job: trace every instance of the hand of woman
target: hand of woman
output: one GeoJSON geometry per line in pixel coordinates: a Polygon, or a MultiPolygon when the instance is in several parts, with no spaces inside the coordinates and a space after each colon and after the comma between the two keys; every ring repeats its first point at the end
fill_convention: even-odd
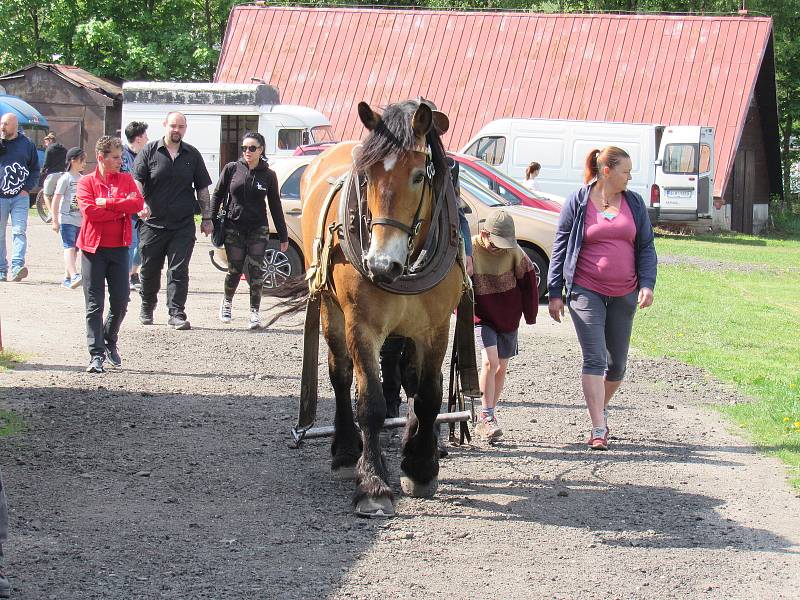
{"type": "Polygon", "coordinates": [[[289,247],[288,241],[284,242],[280,242],[280,251],[284,253],[288,250],[288,245],[289,247]]]}
{"type": "Polygon", "coordinates": [[[99,197],[101,198],[96,198],[95,202],[96,206],[106,208],[108,199],[103,197],[99,197]]]}
{"type": "Polygon", "coordinates": [[[58,233],[60,230],[60,225],[58,221],[54,220],[53,219],[51,227],[54,232],[58,233]]]}
{"type": "Polygon", "coordinates": [[[638,302],[639,308],[646,308],[653,304],[654,293],[652,289],[648,288],[640,288],[638,296],[638,302]]]}
{"type": "Polygon", "coordinates": [[[552,319],[558,322],[561,322],[561,317],[565,315],[565,310],[564,303],[562,298],[558,297],[559,298],[551,298],[549,301],[549,313],[552,319]]]}

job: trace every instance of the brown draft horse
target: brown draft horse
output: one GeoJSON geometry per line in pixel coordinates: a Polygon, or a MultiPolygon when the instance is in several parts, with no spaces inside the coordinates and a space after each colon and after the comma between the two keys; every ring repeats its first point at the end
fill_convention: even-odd
{"type": "MultiPolygon", "coordinates": [[[[302,225],[305,260],[310,261],[321,208],[334,180],[354,168],[366,177],[366,203],[373,220],[368,252],[363,256],[370,278],[365,277],[347,261],[336,241],[331,251],[330,287],[321,293],[321,327],[329,348],[328,368],[336,399],[335,430],[332,445],[332,471],[342,477],[355,470],[356,489],[353,500],[359,516],[393,516],[394,498],[378,437],[386,414],[379,363],[379,351],[386,337],[393,333],[413,339],[415,351],[411,360],[419,376],[419,389],[409,404],[408,421],[402,442],[401,487],[407,495],[430,498],[437,489],[439,465],[434,425],[442,400],[442,365],[448,343],[450,317],[462,294],[463,273],[455,263],[443,280],[430,290],[414,295],[401,295],[382,290],[373,282],[392,282],[403,274],[404,265],[415,258],[429,229],[435,192],[450,175],[438,135],[448,129],[447,117],[422,102],[412,100],[391,105],[380,115],[363,102],[358,105],[359,117],[370,133],[363,143],[343,142],[325,151],[308,166],[301,181],[302,225]],[[355,426],[350,389],[355,371],[357,386],[356,416],[360,430],[355,426]],[[426,136],[439,146],[428,159],[426,136]],[[429,179],[428,160],[433,161],[433,182],[429,179]]],[[[327,228],[336,219],[341,192],[328,212],[327,228]]]]}

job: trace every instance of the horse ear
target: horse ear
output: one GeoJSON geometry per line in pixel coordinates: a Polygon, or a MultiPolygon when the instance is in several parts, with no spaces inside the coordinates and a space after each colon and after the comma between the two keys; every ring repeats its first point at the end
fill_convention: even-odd
{"type": "Polygon", "coordinates": [[[368,103],[363,101],[358,104],[358,111],[360,119],[366,128],[371,131],[376,128],[381,117],[371,109],[368,103]]]}
{"type": "Polygon", "coordinates": [[[433,124],[435,129],[439,135],[443,135],[445,133],[449,130],[449,119],[445,113],[435,110],[433,112],[433,124]]]}
{"type": "Polygon", "coordinates": [[[428,105],[422,103],[416,110],[413,116],[412,123],[412,129],[416,137],[425,137],[430,130],[433,124],[433,112],[428,105]]]}

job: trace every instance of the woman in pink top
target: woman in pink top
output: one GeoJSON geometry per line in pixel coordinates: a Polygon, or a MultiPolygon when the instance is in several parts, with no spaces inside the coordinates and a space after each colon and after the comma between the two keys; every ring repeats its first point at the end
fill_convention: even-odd
{"type": "Polygon", "coordinates": [[[626,189],[632,167],[631,159],[623,149],[612,147],[590,151],[586,161],[585,186],[571,195],[563,207],[555,240],[548,279],[551,315],[557,322],[564,313],[562,289],[566,287],[568,305],[583,353],[582,388],[593,427],[587,444],[593,449],[608,450],[608,403],[620,386],[625,373],[633,319],[637,307],[644,308],[652,304],[657,262],[653,241],[653,234],[646,207],[640,195],[626,189]]]}

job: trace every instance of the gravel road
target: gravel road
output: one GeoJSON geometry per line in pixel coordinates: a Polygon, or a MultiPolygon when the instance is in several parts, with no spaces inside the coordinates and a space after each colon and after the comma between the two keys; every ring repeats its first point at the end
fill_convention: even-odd
{"type": "MultiPolygon", "coordinates": [[[[82,292],[60,289],[60,246],[54,233],[32,215],[29,230],[29,279],[0,285],[3,344],[28,355],[27,362],[0,376],[0,406],[22,415],[28,430],[0,440],[0,458],[11,508],[11,538],[7,546],[6,570],[15,587],[13,598],[193,598],[282,599],[337,598],[513,599],[520,598],[797,598],[800,587],[800,496],[787,485],[785,470],[777,461],[759,454],[711,409],[712,404],[747,401],[693,367],[632,354],[628,378],[611,413],[612,451],[590,454],[583,445],[589,426],[579,389],[579,352],[571,325],[553,324],[543,308],[539,324],[521,329],[521,355],[513,360],[499,416],[507,435],[495,446],[454,447],[442,464],[439,492],[433,500],[410,499],[399,494],[398,433],[384,434],[399,502],[397,518],[371,521],[355,518],[349,502],[352,484],[329,477],[329,442],[314,439],[295,451],[287,445],[297,409],[302,343],[301,321],[289,319],[256,334],[245,330],[247,302],[244,284],[234,304],[234,323],[227,327],[216,320],[223,276],[209,264],[205,238],[195,248],[188,311],[193,330],[181,333],[167,328],[163,297],[152,328],[138,325],[139,296],[133,296],[120,343],[125,368],[99,376],[87,375],[82,292]]],[[[321,376],[320,422],[330,422],[333,395],[324,372],[321,376]]]]}

